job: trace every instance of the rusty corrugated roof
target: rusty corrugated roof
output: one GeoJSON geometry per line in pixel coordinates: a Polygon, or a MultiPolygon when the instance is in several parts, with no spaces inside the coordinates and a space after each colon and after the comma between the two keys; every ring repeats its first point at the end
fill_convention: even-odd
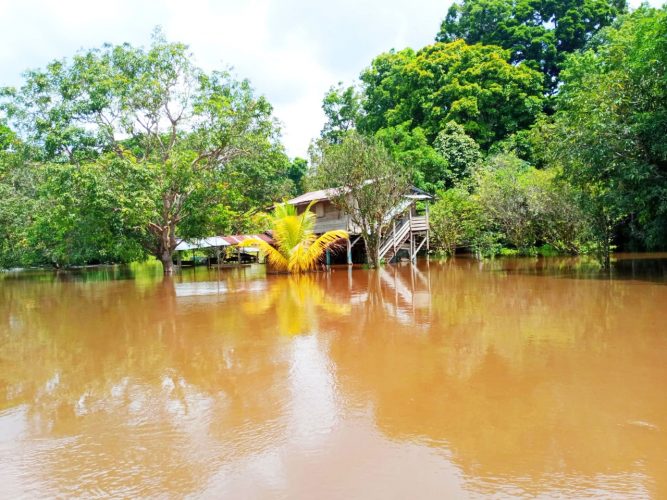
{"type": "Polygon", "coordinates": [[[274,243],[273,239],[267,234],[263,233],[258,234],[224,236],[221,238],[231,245],[236,245],[247,239],[259,239],[264,241],[270,244],[274,243]]]}

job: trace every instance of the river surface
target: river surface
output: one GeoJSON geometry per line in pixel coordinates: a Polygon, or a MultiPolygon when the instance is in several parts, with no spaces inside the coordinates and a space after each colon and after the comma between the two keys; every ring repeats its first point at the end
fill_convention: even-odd
{"type": "Polygon", "coordinates": [[[0,498],[81,497],[367,499],[492,498],[667,498],[667,255],[621,255],[610,274],[600,273],[584,259],[510,259],[481,263],[466,259],[385,267],[381,272],[345,268],[302,277],[266,276],[261,265],[215,272],[202,268],[163,281],[159,267],[147,265],[65,273],[5,273],[0,276],[0,498]]]}

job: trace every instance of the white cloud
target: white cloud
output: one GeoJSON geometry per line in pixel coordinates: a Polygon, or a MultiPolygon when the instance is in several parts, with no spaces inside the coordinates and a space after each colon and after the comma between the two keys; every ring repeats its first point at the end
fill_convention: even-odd
{"type": "MultiPolygon", "coordinates": [[[[310,139],[318,135],[323,122],[321,99],[329,86],[339,81],[352,82],[374,56],[391,48],[420,47],[432,41],[451,0],[336,0],[218,0],[122,0],[99,2],[84,0],[0,0],[0,65],[1,85],[20,84],[20,75],[25,69],[43,66],[53,59],[69,56],[81,48],[98,46],[105,42],[118,43],[147,44],[154,26],[162,25],[169,39],[189,44],[199,64],[207,70],[232,66],[239,77],[249,78],[258,93],[265,94],[274,105],[276,115],[284,125],[283,138],[290,156],[304,156],[310,139]]],[[[631,6],[637,6],[641,0],[630,0],[631,6]]],[[[660,5],[662,0],[651,0],[652,5],[660,5]]]]}

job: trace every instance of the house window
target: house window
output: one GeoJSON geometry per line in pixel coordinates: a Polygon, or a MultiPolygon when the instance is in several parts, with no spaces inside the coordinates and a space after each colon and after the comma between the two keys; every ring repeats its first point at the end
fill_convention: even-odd
{"type": "Polygon", "coordinates": [[[319,218],[324,217],[324,207],[323,203],[318,203],[314,206],[316,215],[319,218]]]}

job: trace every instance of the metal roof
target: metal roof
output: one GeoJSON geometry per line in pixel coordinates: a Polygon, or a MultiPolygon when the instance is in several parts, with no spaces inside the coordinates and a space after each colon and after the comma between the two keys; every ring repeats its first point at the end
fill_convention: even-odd
{"type": "Polygon", "coordinates": [[[229,245],[236,245],[247,239],[259,239],[264,241],[270,244],[274,244],[272,238],[266,234],[262,233],[261,234],[239,235],[226,236],[222,237],[229,245]]]}
{"type": "Polygon", "coordinates": [[[217,236],[214,236],[205,238],[188,241],[182,241],[176,246],[175,250],[180,251],[196,249],[211,248],[221,247],[231,245],[224,238],[217,236]]]}
{"type": "Polygon", "coordinates": [[[322,200],[326,200],[330,198],[335,191],[334,188],[319,190],[308,192],[287,201],[288,204],[293,205],[299,205],[309,203],[313,201],[322,200]]]}
{"type": "MultiPolygon", "coordinates": [[[[288,204],[293,205],[300,205],[312,202],[313,201],[328,200],[335,192],[342,188],[328,188],[330,189],[325,189],[308,192],[287,201],[288,204]]],[[[404,195],[408,198],[424,200],[425,199],[432,199],[432,196],[424,191],[412,186],[408,194],[404,195]]],[[[372,181],[365,181],[365,183],[372,183],[372,181]]]]}
{"type": "Polygon", "coordinates": [[[175,250],[180,251],[191,250],[196,249],[215,248],[238,245],[242,241],[248,239],[260,239],[268,243],[273,244],[273,241],[269,235],[265,234],[252,234],[250,235],[215,236],[188,241],[183,241],[178,244],[175,250]]]}

